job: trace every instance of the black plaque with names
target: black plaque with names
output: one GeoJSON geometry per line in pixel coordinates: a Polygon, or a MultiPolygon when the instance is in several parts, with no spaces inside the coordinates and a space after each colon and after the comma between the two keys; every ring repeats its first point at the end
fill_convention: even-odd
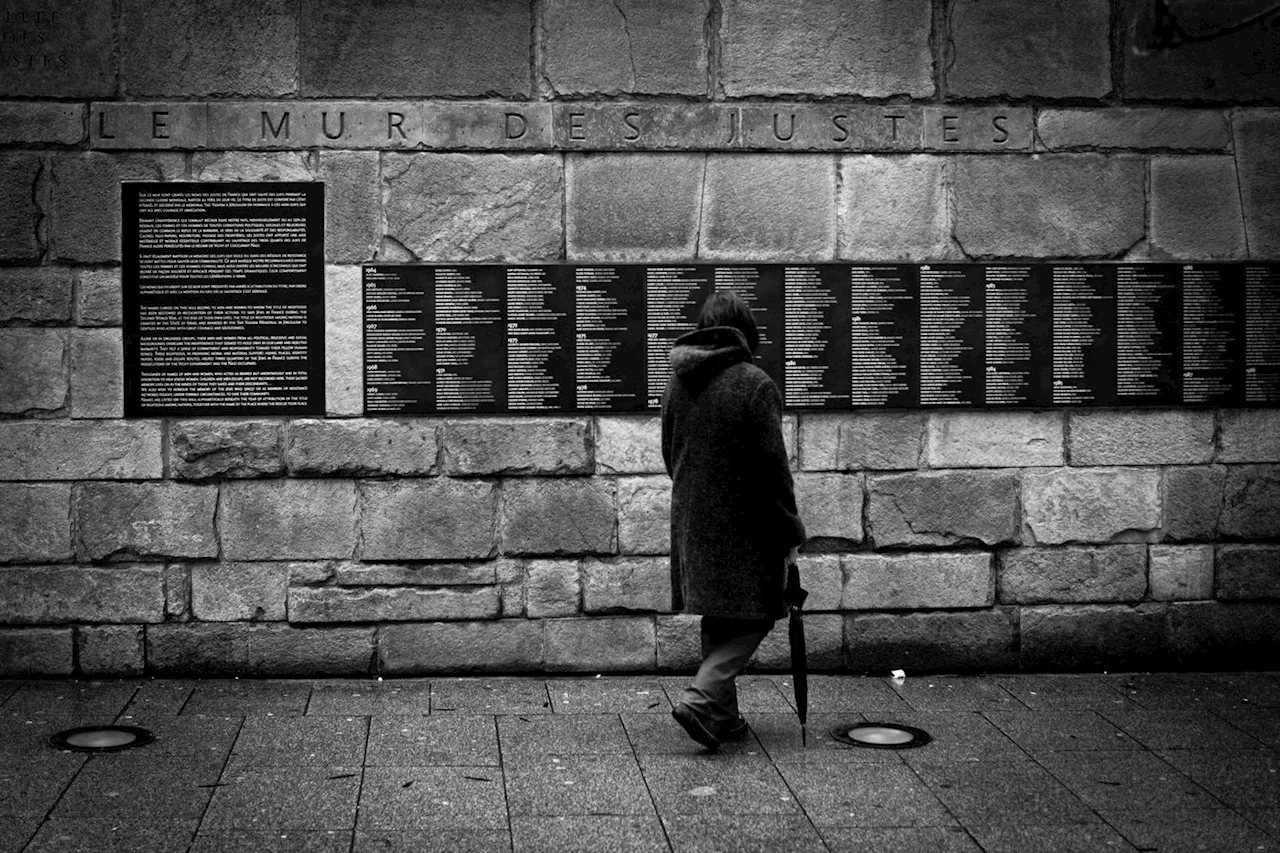
{"type": "Polygon", "coordinates": [[[571,268],[575,306],[575,410],[639,411],[647,408],[647,379],[645,294],[642,268],[635,266],[582,266],[571,268]]]}
{"type": "Polygon", "coordinates": [[[1244,400],[1244,367],[1245,341],[1243,266],[1224,264],[1182,265],[1182,403],[1190,405],[1237,405],[1244,400]]]}
{"type": "Polygon", "coordinates": [[[426,414],[434,411],[435,347],[429,330],[434,318],[434,288],[430,285],[433,275],[430,268],[407,266],[363,267],[364,389],[364,407],[367,414],[426,414]]]}
{"type": "Polygon", "coordinates": [[[646,311],[646,324],[645,328],[647,401],[648,408],[660,407],[670,371],[669,356],[675,340],[695,327],[700,307],[712,290],[711,269],[705,266],[663,266],[648,267],[644,271],[644,291],[646,311]]]}
{"type": "Polygon", "coordinates": [[[1114,268],[1116,300],[1116,403],[1125,406],[1176,405],[1181,402],[1179,381],[1182,319],[1178,268],[1170,264],[1123,264],[1114,268]]]}
{"type": "Polygon", "coordinates": [[[507,360],[504,309],[506,285],[504,271],[499,267],[461,265],[434,268],[434,386],[436,410],[442,412],[503,412],[506,408],[506,388],[507,360]]]}
{"type": "Polygon", "coordinates": [[[850,404],[850,349],[848,323],[850,295],[843,266],[834,264],[783,266],[784,298],[784,364],[782,390],[785,407],[802,409],[847,408],[850,404]]]}
{"type": "Polygon", "coordinates": [[[759,336],[758,348],[754,354],[753,363],[762,369],[782,388],[784,321],[784,282],[783,267],[776,265],[716,265],[711,267],[714,290],[732,290],[741,295],[751,311],[759,336]]]}
{"type": "Polygon", "coordinates": [[[507,388],[507,406],[510,411],[566,411],[573,409],[574,331],[574,310],[572,286],[567,279],[567,268],[552,266],[522,266],[506,268],[507,388]]]}
{"type": "Polygon", "coordinates": [[[921,406],[973,406],[982,404],[985,366],[983,300],[983,268],[972,265],[927,264],[920,267],[919,298],[920,357],[919,402],[921,406]]]}
{"type": "Polygon", "coordinates": [[[913,407],[918,400],[919,364],[919,291],[915,268],[907,265],[853,265],[848,269],[851,370],[851,406],[856,407],[913,407]]]}
{"type": "Polygon", "coordinates": [[[1052,293],[1052,404],[1057,405],[1110,405],[1114,402],[1116,382],[1115,367],[1116,317],[1115,280],[1113,268],[1100,265],[1063,264],[1050,266],[1052,293]]]}
{"type": "Polygon", "coordinates": [[[1051,282],[1046,268],[1038,265],[992,265],[983,267],[984,325],[984,401],[987,406],[1046,406],[1052,404],[1052,357],[1051,282]]]}
{"type": "Polygon", "coordinates": [[[1280,269],[1276,266],[1247,265],[1244,270],[1245,282],[1246,351],[1245,356],[1245,402],[1249,405],[1280,405],[1280,269]]]}

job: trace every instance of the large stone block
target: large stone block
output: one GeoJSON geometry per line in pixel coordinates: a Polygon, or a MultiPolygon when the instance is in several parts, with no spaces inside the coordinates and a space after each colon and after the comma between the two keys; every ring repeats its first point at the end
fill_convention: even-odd
{"type": "Polygon", "coordinates": [[[961,544],[991,545],[1017,541],[1020,533],[1019,482],[1016,473],[1001,471],[938,471],[868,477],[869,533],[877,548],[892,546],[949,546],[961,544]]]}
{"type": "Polygon", "coordinates": [[[219,563],[195,563],[188,566],[191,589],[191,615],[198,620],[208,622],[257,621],[284,621],[286,617],[286,593],[290,571],[289,564],[276,562],[219,563]]]}
{"type": "Polygon", "coordinates": [[[1163,530],[1165,538],[1170,541],[1211,540],[1217,536],[1219,522],[1223,509],[1227,469],[1219,466],[1195,466],[1191,467],[1170,467],[1165,470],[1162,484],[1163,530]]]}
{"type": "Polygon", "coordinates": [[[118,418],[123,416],[123,381],[124,373],[122,332],[118,329],[74,329],[70,335],[70,392],[71,414],[73,418],[118,418]]]}
{"type": "Polygon", "coordinates": [[[509,480],[503,484],[504,506],[502,522],[502,547],[505,554],[608,554],[617,552],[617,530],[614,485],[606,480],[587,478],[537,478],[525,480],[509,480]]]}
{"type": "Polygon", "coordinates": [[[325,411],[330,416],[349,417],[362,415],[364,407],[363,293],[360,267],[350,266],[326,266],[325,271],[325,411]]]}
{"type": "Polygon", "coordinates": [[[1034,541],[1041,544],[1060,544],[1077,542],[1148,541],[1161,526],[1160,473],[1157,469],[1117,469],[1063,469],[1025,473],[1023,481],[1023,503],[1025,524],[1034,541]]]}
{"type": "Polygon", "coordinates": [[[618,474],[665,473],[661,444],[661,422],[659,417],[597,416],[595,420],[594,447],[596,473],[618,474]]]}
{"type": "Polygon", "coordinates": [[[497,490],[492,482],[448,479],[364,482],[360,485],[361,533],[364,560],[434,559],[447,560],[486,558],[496,553],[497,490]]]}
{"type": "Polygon", "coordinates": [[[86,483],[77,487],[74,502],[76,547],[81,557],[93,560],[113,559],[206,558],[218,556],[219,546],[214,524],[219,492],[215,486],[199,486],[167,482],[153,483],[86,483]]]}
{"type": "Polygon", "coordinates": [[[1168,605],[1168,642],[1175,657],[1172,662],[1180,669],[1211,671],[1272,671],[1280,651],[1280,602],[1186,602],[1168,605]]]}
{"type": "Polygon", "coordinates": [[[863,540],[863,484],[861,475],[842,473],[800,473],[794,476],[795,497],[800,517],[804,521],[807,537],[811,540],[837,540],[825,544],[846,548],[863,540]]]}
{"type": "Polygon", "coordinates": [[[390,154],[384,155],[383,176],[387,234],[421,258],[436,260],[510,260],[529,261],[558,259],[562,250],[564,183],[560,158],[547,155],[463,154],[390,154]]]}
{"type": "Polygon", "coordinates": [[[1147,593],[1147,546],[1139,544],[1094,548],[1022,548],[1003,551],[999,558],[998,581],[998,598],[1001,603],[1022,604],[1141,601],[1147,593]]]}
{"type": "Polygon", "coordinates": [[[1020,616],[1020,668],[1029,671],[1106,671],[1166,668],[1171,661],[1165,626],[1166,608],[1165,604],[1143,604],[1131,607],[1124,605],[1084,605],[1023,607],[1020,616]]]}
{"type": "Polygon", "coordinates": [[[836,554],[808,555],[801,554],[798,563],[801,585],[808,593],[802,608],[807,612],[836,611],[841,609],[843,595],[844,579],[841,557],[836,554]]]}
{"type": "Polygon", "coordinates": [[[118,326],[122,324],[122,286],[120,270],[114,268],[81,270],[76,277],[75,298],[75,314],[77,322],[80,326],[118,326]]]}
{"type": "Polygon", "coordinates": [[[801,470],[897,470],[918,468],[921,462],[926,419],[924,413],[897,413],[860,412],[847,414],[805,414],[799,420],[799,446],[800,466],[801,470]]]}
{"type": "Polygon", "coordinates": [[[357,505],[355,484],[349,481],[333,480],[242,480],[222,483],[218,509],[218,524],[225,560],[344,559],[352,557],[356,543],[357,505]]]}
{"type": "Polygon", "coordinates": [[[120,260],[122,214],[120,184],[124,181],[162,181],[180,179],[185,173],[184,155],[177,152],[109,154],[97,152],[80,152],[55,155],[52,162],[51,211],[49,218],[50,249],[53,257],[83,262],[107,262],[120,260]]]}
{"type": "MultiPolygon", "coordinates": [[[[1250,256],[1257,259],[1280,259],[1280,212],[1274,202],[1280,192],[1280,155],[1274,142],[1280,135],[1280,110],[1247,111],[1237,110],[1233,112],[1232,123],[1236,160],[1250,256]]],[[[1273,51],[1280,41],[1272,38],[1273,51]]],[[[1273,63],[1273,74],[1280,74],[1273,63]]]]}
{"type": "Polygon", "coordinates": [[[1218,455],[1217,461],[1226,463],[1251,462],[1280,462],[1280,409],[1226,409],[1219,411],[1218,455]]]}
{"type": "Polygon", "coordinates": [[[723,4],[721,82],[728,97],[791,95],[857,95],[878,98],[900,95],[926,97],[934,93],[930,44],[931,6],[923,0],[912,0],[888,8],[872,0],[806,0],[782,5],[763,0],[729,0],[723,4]]]}
{"type": "MultiPolygon", "coordinates": [[[[844,664],[844,618],[840,613],[808,614],[804,619],[805,633],[806,659],[809,669],[817,671],[840,669],[844,664]]],[[[754,669],[781,672],[788,672],[792,670],[791,648],[785,622],[778,624],[764,639],[752,657],[751,665],[754,669]]]]}
{"type": "Polygon", "coordinates": [[[189,621],[191,617],[191,587],[189,566],[185,564],[170,563],[165,566],[163,577],[165,600],[165,615],[167,621],[189,621]]]}
{"type": "Polygon", "coordinates": [[[164,595],[161,566],[116,566],[105,568],[82,566],[33,566],[29,567],[0,567],[0,623],[13,625],[26,624],[54,624],[78,622],[107,623],[160,623],[164,617],[164,595]]]}
{"type": "Polygon", "coordinates": [[[274,624],[219,623],[190,623],[150,626],[147,632],[147,669],[157,675],[199,676],[318,677],[366,676],[370,674],[375,652],[375,629],[371,627],[343,627],[301,628],[274,624]]]}
{"type": "Polygon", "coordinates": [[[9,677],[42,676],[71,676],[74,667],[73,628],[0,628],[0,676],[9,677]]]}
{"type": "Polygon", "coordinates": [[[845,617],[845,665],[851,670],[882,674],[901,668],[911,675],[932,672],[983,671],[1009,671],[1018,667],[1016,610],[996,608],[992,610],[887,614],[849,614],[845,617]]]}
{"type": "Polygon", "coordinates": [[[288,616],[290,623],[365,622],[417,622],[498,618],[499,612],[499,595],[497,586],[439,589],[417,587],[353,589],[318,587],[291,587],[288,593],[288,616]]]}
{"type": "Polygon", "coordinates": [[[75,634],[76,658],[80,675],[88,677],[139,677],[144,673],[145,664],[144,628],[140,625],[85,625],[76,627],[75,634]]]}
{"type": "MultiPolygon", "coordinates": [[[[340,586],[349,587],[372,586],[439,586],[462,585],[493,585],[500,581],[497,565],[498,561],[488,560],[482,562],[416,563],[403,565],[380,563],[344,563],[333,568],[333,579],[340,586]]],[[[290,582],[297,584],[306,582],[296,573],[296,568],[290,582]]],[[[320,581],[328,580],[327,576],[320,581]]]]}
{"type": "Polygon", "coordinates": [[[663,557],[621,559],[606,561],[591,559],[582,562],[582,581],[583,611],[588,614],[640,612],[668,612],[671,608],[671,577],[669,560],[663,557]]]}
{"type": "Polygon", "coordinates": [[[67,404],[68,387],[68,331],[61,329],[27,328],[0,328],[0,414],[20,414],[34,410],[59,410],[67,404]]]}
{"type": "Polygon", "coordinates": [[[544,622],[519,619],[454,623],[392,624],[380,628],[378,646],[379,671],[383,674],[405,676],[441,673],[490,672],[505,673],[535,671],[542,669],[544,653],[544,622]]]}
{"type": "Polygon", "coordinates": [[[1151,545],[1149,549],[1149,589],[1151,598],[1156,601],[1205,600],[1213,598],[1215,569],[1213,545],[1151,545]]]}
{"type": "Polygon", "coordinates": [[[288,426],[285,456],[290,474],[297,476],[407,476],[435,474],[437,470],[438,440],[437,421],[415,419],[403,421],[380,419],[322,420],[295,420],[288,426]]]}
{"type": "Polygon", "coordinates": [[[603,672],[610,671],[654,671],[656,664],[656,630],[653,616],[554,619],[545,621],[545,666],[548,671],[603,672]]]}
{"type": "Polygon", "coordinates": [[[1215,585],[1217,599],[1240,600],[1256,599],[1275,600],[1280,599],[1280,545],[1222,545],[1217,548],[1215,585]]]}
{"type": "Polygon", "coordinates": [[[278,421],[248,421],[198,420],[200,421],[172,421],[169,432],[169,462],[171,476],[176,479],[204,479],[216,477],[247,478],[279,475],[284,472],[282,428],[278,421]]]}
{"type": "Polygon", "coordinates": [[[326,151],[321,156],[319,176],[325,183],[325,246],[326,260],[332,263],[360,263],[374,258],[380,238],[379,156],[376,152],[326,151]]]}
{"type": "Polygon", "coordinates": [[[580,614],[582,593],[578,560],[530,560],[523,563],[523,579],[525,614],[530,618],[541,618],[557,616],[575,616],[580,614]]]}
{"type": "Polygon", "coordinates": [[[799,157],[783,154],[719,155],[708,155],[698,257],[713,260],[830,260],[835,248],[836,158],[822,155],[799,157]]]}
{"type": "Polygon", "coordinates": [[[857,554],[843,556],[844,587],[842,610],[894,610],[936,608],[956,609],[990,607],[995,601],[995,579],[992,554],[968,552],[940,553],[876,554],[857,554]]]}
{"type": "Polygon", "coordinates": [[[666,153],[618,154],[566,156],[566,233],[568,258],[575,260],[678,261],[695,257],[702,213],[702,195],[707,169],[706,156],[699,154],[666,153]]]}
{"type": "Polygon", "coordinates": [[[37,226],[41,213],[36,201],[38,196],[36,187],[43,165],[41,156],[30,153],[0,153],[0,258],[7,260],[39,260],[42,250],[37,234],[37,226]]]}
{"type": "Polygon", "coordinates": [[[1215,419],[1212,411],[1189,410],[1151,411],[1100,411],[1094,412],[1072,411],[1069,416],[1069,462],[1077,466],[1106,465],[1157,465],[1206,463],[1212,460],[1214,452],[1215,419]]]}
{"type": "Polygon", "coordinates": [[[52,421],[13,421],[0,423],[0,480],[155,479],[162,475],[161,430],[159,422],[131,420],[80,422],[52,421]]]}
{"type": "Polygon", "coordinates": [[[446,420],[442,432],[445,463],[449,472],[456,475],[490,474],[515,475],[560,475],[589,473],[592,466],[590,442],[590,421],[585,418],[566,419],[520,418],[446,420]]]}
{"type": "MultiPolygon", "coordinates": [[[[203,182],[265,182],[274,181],[307,182],[316,180],[315,158],[313,154],[301,151],[276,151],[270,152],[248,151],[196,151],[191,156],[191,173],[193,179],[203,182]]],[[[222,144],[243,144],[240,140],[228,141],[222,144]]],[[[212,108],[217,110],[218,104],[211,104],[212,108]]],[[[215,126],[222,124],[215,119],[215,126]]]]}
{"type": "Polygon", "coordinates": [[[927,466],[935,468],[1056,466],[1064,464],[1064,414],[1060,412],[935,412],[928,416],[925,457],[927,466]]]}
{"type": "Polygon", "coordinates": [[[1145,165],[1141,158],[1083,153],[1032,157],[960,157],[954,167],[955,236],[969,257],[1002,256],[1031,257],[1104,256],[1121,254],[1145,237],[1145,165]]]}
{"type": "Polygon", "coordinates": [[[619,478],[617,482],[618,526],[618,551],[623,554],[666,554],[670,552],[670,527],[671,481],[664,476],[619,478]]]}
{"type": "MultiPolygon", "coordinates": [[[[0,143],[8,144],[23,143],[52,143],[66,145],[76,145],[85,139],[85,105],[59,102],[8,102],[0,106],[0,143]]],[[[7,88],[0,83],[0,92],[7,88]]]]}
{"type": "Polygon", "coordinates": [[[1247,248],[1235,159],[1230,156],[1201,156],[1153,157],[1150,164],[1150,245],[1153,256],[1187,260],[1240,260],[1246,258],[1247,248]]]}
{"type": "Polygon", "coordinates": [[[25,321],[32,324],[56,323],[65,325],[71,318],[73,274],[70,269],[47,267],[15,267],[0,269],[0,323],[15,320],[25,321]]]}
{"type": "Polygon", "coordinates": [[[1186,149],[1224,151],[1232,145],[1227,113],[1221,110],[1195,110],[1180,108],[1138,107],[1090,109],[1071,108],[1039,110],[1037,121],[1037,131],[1041,143],[1050,150],[1079,148],[1098,149],[1186,149]]]}
{"type": "Polygon", "coordinates": [[[1246,539],[1280,539],[1280,465],[1228,466],[1223,493],[1222,513],[1219,522],[1219,534],[1228,537],[1246,539]]]}
{"type": "Polygon", "coordinates": [[[0,97],[47,97],[68,98],[112,95],[115,86],[113,37],[115,33],[113,1],[107,0],[36,2],[21,0],[6,5],[4,62],[0,69],[0,97]]]}
{"type": "Polygon", "coordinates": [[[656,620],[657,668],[663,672],[677,672],[694,673],[699,667],[701,662],[700,617],[695,615],[679,614],[657,615],[656,620]]]}
{"type": "Polygon", "coordinates": [[[38,563],[70,560],[74,555],[71,545],[71,484],[30,484],[0,483],[0,518],[5,519],[0,526],[0,562],[38,563]]]}
{"type": "Polygon", "coordinates": [[[921,155],[889,158],[878,154],[845,157],[840,164],[842,179],[840,186],[839,211],[838,256],[850,260],[898,260],[917,261],[949,259],[955,254],[951,239],[944,173],[946,157],[921,155]]]}

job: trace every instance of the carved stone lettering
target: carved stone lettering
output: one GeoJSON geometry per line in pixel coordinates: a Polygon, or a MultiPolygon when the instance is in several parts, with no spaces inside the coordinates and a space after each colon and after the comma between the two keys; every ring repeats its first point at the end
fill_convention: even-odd
{"type": "Polygon", "coordinates": [[[192,103],[97,103],[92,105],[89,127],[91,146],[100,149],[190,149],[203,147],[206,141],[207,119],[206,104],[192,103]]]}
{"type": "Polygon", "coordinates": [[[984,107],[956,108],[924,107],[924,146],[925,150],[972,151],[1025,151],[1031,148],[1034,120],[1031,107],[984,107]]]}

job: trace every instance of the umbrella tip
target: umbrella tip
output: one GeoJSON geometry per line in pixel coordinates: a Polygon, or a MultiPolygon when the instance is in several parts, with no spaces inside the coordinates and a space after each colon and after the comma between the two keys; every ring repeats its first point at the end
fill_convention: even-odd
{"type": "Polygon", "coordinates": [[[807,725],[802,724],[801,728],[802,734],[802,748],[807,746],[807,725]]]}

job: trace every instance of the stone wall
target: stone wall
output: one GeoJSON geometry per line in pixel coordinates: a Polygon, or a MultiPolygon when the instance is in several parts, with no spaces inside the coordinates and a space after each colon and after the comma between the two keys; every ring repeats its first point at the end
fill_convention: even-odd
{"type": "MultiPolygon", "coordinates": [[[[696,619],[668,612],[668,482],[653,416],[367,419],[361,416],[360,265],[363,261],[1280,259],[1280,46],[1269,4],[1171,0],[1164,20],[1147,0],[659,0],[502,0],[368,4],[354,0],[267,0],[253,4],[172,0],[4,0],[0,61],[0,674],[406,675],[439,672],[681,670],[698,658],[696,619]],[[315,419],[122,419],[119,184],[123,180],[314,180],[326,182],[327,416],[315,419]]],[[[810,655],[816,667],[870,671],[1274,667],[1280,639],[1280,410],[1075,410],[789,413],[784,421],[810,541],[801,561],[811,596],[810,655]]],[[[781,631],[758,654],[761,667],[786,666],[781,631]]]]}

